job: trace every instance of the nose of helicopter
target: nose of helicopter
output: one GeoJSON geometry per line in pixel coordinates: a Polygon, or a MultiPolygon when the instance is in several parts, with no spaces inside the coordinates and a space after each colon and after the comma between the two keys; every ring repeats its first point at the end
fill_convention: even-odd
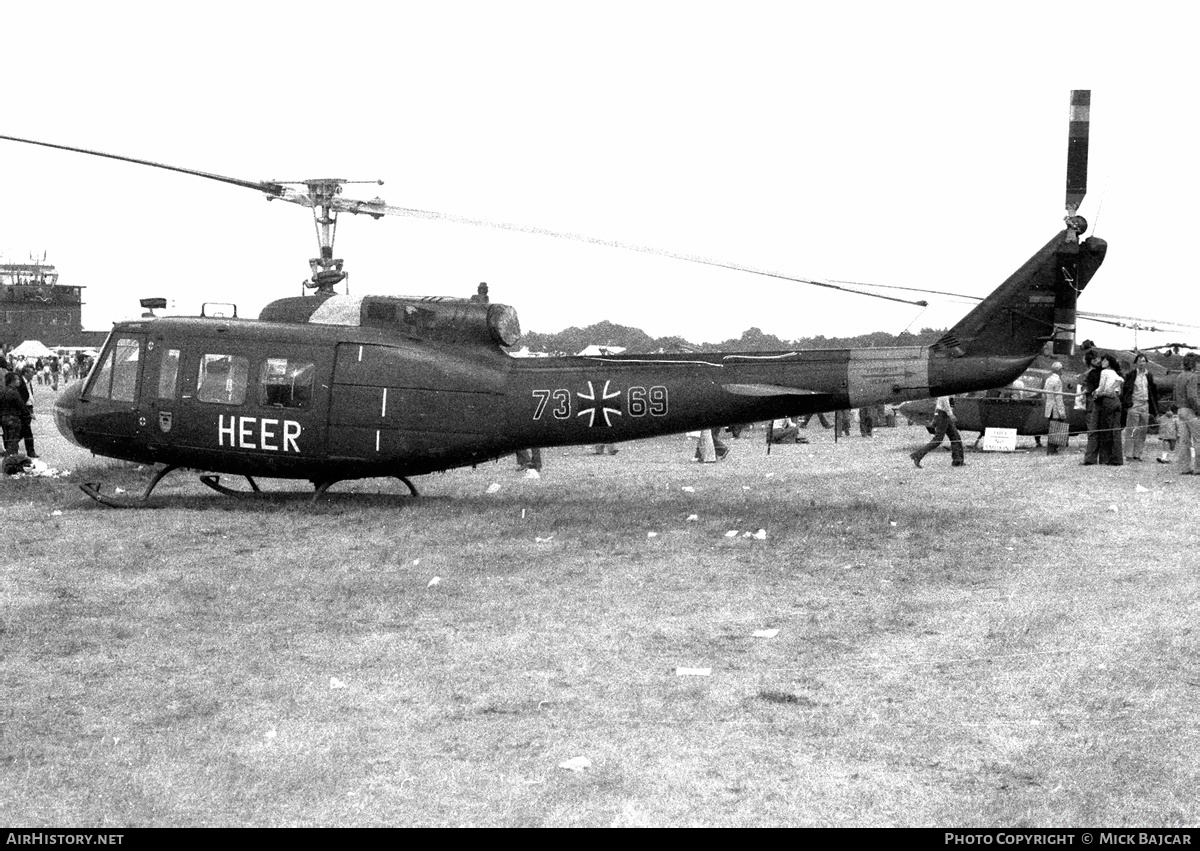
{"type": "Polygon", "coordinates": [[[59,395],[55,404],[55,419],[58,430],[66,439],[78,446],[82,446],[75,434],[73,421],[76,413],[83,386],[83,380],[70,383],[59,395]]]}

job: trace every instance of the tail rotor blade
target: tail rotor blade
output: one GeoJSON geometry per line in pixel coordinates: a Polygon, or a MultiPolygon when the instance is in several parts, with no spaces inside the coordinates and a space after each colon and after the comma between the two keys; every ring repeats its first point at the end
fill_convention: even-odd
{"type": "Polygon", "coordinates": [[[1066,210],[1068,216],[1074,216],[1086,194],[1087,184],[1089,131],[1090,111],[1090,90],[1072,90],[1071,97],[1066,183],[1066,210]]]}

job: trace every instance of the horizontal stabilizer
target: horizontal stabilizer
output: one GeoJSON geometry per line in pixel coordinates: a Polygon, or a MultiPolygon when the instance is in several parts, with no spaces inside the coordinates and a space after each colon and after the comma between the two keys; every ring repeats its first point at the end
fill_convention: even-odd
{"type": "Polygon", "coordinates": [[[761,397],[796,395],[817,395],[817,391],[800,388],[769,384],[723,384],[722,389],[734,395],[761,397]]]}

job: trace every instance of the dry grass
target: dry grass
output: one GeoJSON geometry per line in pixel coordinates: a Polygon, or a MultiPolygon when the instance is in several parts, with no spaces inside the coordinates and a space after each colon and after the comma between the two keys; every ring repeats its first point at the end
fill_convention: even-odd
{"type": "MultiPolygon", "coordinates": [[[[11,538],[0,587],[3,652],[0,822],[45,825],[938,825],[1196,825],[1198,819],[1195,702],[1200,690],[1196,636],[1195,486],[1156,465],[1081,469],[1077,448],[1066,456],[970,454],[962,471],[936,452],[916,471],[904,454],[925,432],[904,427],[838,443],[818,429],[810,446],[763,448],[745,439],[722,465],[692,465],[684,438],[628,445],[614,458],[551,450],[541,482],[521,480],[510,461],[419,480],[427,498],[407,501],[391,482],[341,486],[320,507],[284,495],[245,503],[214,495],[179,472],[164,482],[159,511],[115,511],[95,506],[66,481],[0,482],[11,538]],[[576,774],[556,766],[582,754],[593,766],[576,774]],[[676,667],[712,668],[710,677],[676,677],[676,667]],[[724,535],[764,528],[765,541],[724,535]]],[[[101,476],[134,489],[145,471],[107,464],[101,476]]]]}

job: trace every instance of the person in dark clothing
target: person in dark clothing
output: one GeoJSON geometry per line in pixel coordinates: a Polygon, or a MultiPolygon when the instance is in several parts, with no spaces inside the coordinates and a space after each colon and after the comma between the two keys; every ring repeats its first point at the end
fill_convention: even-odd
{"type": "Polygon", "coordinates": [[[18,391],[19,375],[14,372],[7,372],[4,377],[4,385],[0,392],[0,426],[3,430],[4,452],[5,456],[14,456],[18,453],[22,431],[22,419],[28,407],[18,391]]]}
{"type": "Polygon", "coordinates": [[[859,409],[859,424],[861,436],[866,437],[872,436],[874,425],[874,408],[870,406],[866,406],[859,409]]]}
{"type": "Polygon", "coordinates": [[[531,470],[539,472],[542,468],[542,456],[540,447],[536,447],[526,449],[518,450],[516,454],[517,471],[527,471],[531,470]]]}
{"type": "Polygon", "coordinates": [[[1101,373],[1099,353],[1091,349],[1085,356],[1088,369],[1079,376],[1077,392],[1083,395],[1086,406],[1086,416],[1087,442],[1084,456],[1083,465],[1094,465],[1098,463],[1099,451],[1099,410],[1094,395],[1099,386],[1101,373]]]}
{"type": "Polygon", "coordinates": [[[851,412],[848,410],[837,410],[835,413],[835,436],[849,436],[850,432],[851,412]]]}
{"type": "Polygon", "coordinates": [[[27,456],[31,458],[38,457],[35,451],[32,429],[33,411],[34,406],[33,397],[32,380],[35,368],[28,365],[19,373],[18,390],[25,405],[25,410],[21,418],[21,436],[24,440],[27,456]]]}

